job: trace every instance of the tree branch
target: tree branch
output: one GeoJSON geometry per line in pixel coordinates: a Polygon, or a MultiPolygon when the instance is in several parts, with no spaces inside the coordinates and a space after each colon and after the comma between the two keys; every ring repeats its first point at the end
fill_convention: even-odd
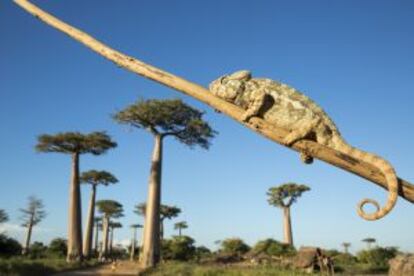
{"type": "MultiPolygon", "coordinates": [[[[75,28],[63,22],[38,8],[34,5],[25,0],[14,0],[14,2],[39,19],[66,34],[121,67],[174,89],[182,92],[201,101],[215,109],[229,116],[254,131],[276,142],[281,144],[284,138],[288,133],[287,131],[276,127],[257,117],[252,118],[247,124],[242,121],[242,115],[245,111],[240,108],[216,97],[203,87],[179,77],[142,62],[130,56],[126,55],[111,48],[78,29],[75,28]]],[[[312,156],[340,168],[360,176],[376,184],[387,190],[386,180],[380,171],[371,165],[324,146],[311,141],[302,140],[294,144],[292,148],[297,151],[301,151],[306,150],[312,156]]],[[[399,179],[400,186],[399,191],[399,195],[414,204],[414,185],[404,180],[399,179]]]]}

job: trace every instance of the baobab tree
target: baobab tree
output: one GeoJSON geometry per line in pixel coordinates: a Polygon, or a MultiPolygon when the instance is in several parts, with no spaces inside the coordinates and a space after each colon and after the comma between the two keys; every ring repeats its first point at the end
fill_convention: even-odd
{"type": "Polygon", "coordinates": [[[344,251],[347,255],[349,252],[348,250],[351,245],[351,243],[347,242],[343,242],[342,245],[344,247],[344,251]]]}
{"type": "Polygon", "coordinates": [[[106,259],[108,255],[109,237],[110,218],[118,218],[123,216],[123,209],[122,204],[116,201],[112,200],[98,200],[96,204],[98,212],[102,214],[102,224],[103,232],[102,239],[103,245],[102,243],[102,248],[99,255],[99,259],[106,259]]]}
{"type": "MultiPolygon", "coordinates": [[[[178,216],[181,212],[181,209],[175,206],[170,206],[162,204],[160,206],[160,239],[164,239],[164,220],[167,219],[171,219],[178,216]]],[[[134,212],[139,215],[145,217],[146,207],[146,203],[141,203],[137,205],[136,204],[134,212]]]]}
{"type": "Polygon", "coordinates": [[[94,247],[94,251],[97,252],[99,251],[99,230],[102,230],[102,217],[96,217],[95,215],[94,219],[94,223],[95,235],[94,240],[95,244],[94,247]]]}
{"type": "Polygon", "coordinates": [[[290,209],[292,204],[296,202],[299,197],[305,192],[310,190],[309,186],[304,185],[300,185],[293,183],[288,183],[275,187],[270,187],[267,193],[268,197],[268,203],[276,207],[283,209],[284,219],[284,242],[289,245],[293,246],[292,228],[291,219],[290,209]]]}
{"type": "Polygon", "coordinates": [[[66,259],[68,262],[79,261],[83,260],[82,249],[82,230],[81,207],[81,195],[79,181],[79,158],[81,154],[89,153],[95,155],[100,155],[104,153],[108,150],[117,146],[117,144],[104,132],[93,132],[88,134],[84,134],[77,132],[66,132],[53,135],[42,134],[38,138],[38,143],[35,148],[39,152],[57,152],[71,155],[72,161],[72,165],[69,198],[68,231],[68,250],[66,259]]]}
{"type": "Polygon", "coordinates": [[[110,239],[109,246],[109,253],[112,254],[114,238],[114,230],[117,228],[122,228],[122,224],[120,222],[110,221],[109,224],[110,239]]]}
{"type": "Polygon", "coordinates": [[[178,230],[179,236],[183,235],[182,234],[182,229],[184,229],[188,228],[188,226],[186,222],[184,221],[180,221],[182,222],[178,222],[174,224],[174,229],[178,230]]]}
{"type": "Polygon", "coordinates": [[[86,184],[90,184],[92,189],[91,192],[89,204],[89,209],[87,221],[86,228],[84,236],[83,251],[83,256],[88,259],[91,255],[93,233],[94,217],[95,211],[96,189],[98,185],[102,185],[107,186],[118,182],[118,179],[110,173],[106,171],[88,170],[90,171],[83,172],[80,178],[80,183],[86,184]]]}
{"type": "Polygon", "coordinates": [[[373,244],[377,241],[376,240],[375,238],[368,237],[362,240],[363,243],[364,241],[367,245],[367,250],[370,250],[371,248],[371,244],[373,244]]]}
{"type": "Polygon", "coordinates": [[[120,111],[113,116],[117,122],[146,130],[155,137],[154,147],[152,156],[147,202],[147,207],[144,226],[144,238],[141,263],[144,268],[154,267],[160,261],[160,213],[161,195],[162,149],[163,139],[170,136],[176,138],[179,142],[191,147],[198,145],[205,149],[209,148],[211,139],[215,136],[216,132],[206,122],[202,120],[203,112],[189,106],[178,99],[173,100],[140,100],[120,111]]]}
{"type": "Polygon", "coordinates": [[[0,209],[0,224],[8,221],[9,219],[9,218],[6,212],[2,209],[0,209]]]}
{"type": "Polygon", "coordinates": [[[22,226],[27,228],[26,236],[24,246],[22,250],[22,255],[26,255],[30,247],[30,243],[33,227],[35,226],[45,218],[46,214],[42,200],[39,199],[34,196],[30,196],[28,199],[28,203],[26,208],[21,208],[20,211],[22,214],[21,221],[22,219],[22,226]]]}
{"type": "Polygon", "coordinates": [[[130,226],[132,230],[131,248],[130,256],[130,260],[133,261],[135,257],[136,239],[136,233],[138,228],[142,228],[143,226],[140,224],[132,224],[130,226]]]}

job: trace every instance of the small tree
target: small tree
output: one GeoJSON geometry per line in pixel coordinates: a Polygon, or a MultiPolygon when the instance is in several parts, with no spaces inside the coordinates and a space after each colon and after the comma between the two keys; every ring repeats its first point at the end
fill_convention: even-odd
{"type": "Polygon", "coordinates": [[[267,239],[257,242],[256,244],[251,250],[251,252],[255,255],[265,254],[269,256],[282,256],[291,255],[295,253],[295,251],[294,247],[288,244],[284,243],[282,243],[273,239],[267,239]]]}
{"type": "Polygon", "coordinates": [[[251,249],[250,248],[242,239],[238,238],[228,238],[230,239],[226,239],[221,242],[221,251],[224,253],[234,255],[241,255],[249,251],[251,249]]]}
{"type": "Polygon", "coordinates": [[[103,236],[102,241],[103,239],[102,249],[98,258],[103,259],[107,258],[108,254],[108,250],[109,242],[108,244],[109,235],[110,219],[113,218],[118,218],[123,216],[123,209],[122,204],[116,201],[112,200],[100,200],[95,203],[98,209],[98,210],[102,215],[103,232],[103,236]]]}
{"type": "Polygon", "coordinates": [[[79,184],[79,156],[82,154],[90,153],[94,155],[100,155],[104,153],[109,149],[116,147],[116,143],[112,141],[110,137],[104,132],[93,132],[88,134],[84,134],[77,132],[66,132],[53,135],[44,134],[38,137],[38,143],[35,148],[39,152],[57,152],[71,155],[72,159],[72,174],[70,183],[69,204],[68,227],[68,243],[67,262],[80,261],[83,259],[82,250],[81,196],[79,184]]]}
{"type": "Polygon", "coordinates": [[[342,245],[344,248],[344,252],[347,254],[349,254],[349,248],[351,245],[351,243],[347,242],[343,242],[342,245]]]}
{"type": "Polygon", "coordinates": [[[83,254],[85,258],[89,258],[91,256],[92,246],[93,230],[95,209],[96,189],[97,186],[100,185],[108,186],[110,184],[118,183],[118,179],[110,173],[106,171],[88,170],[90,171],[83,172],[80,178],[80,182],[84,184],[90,184],[92,189],[89,204],[89,209],[86,227],[84,238],[83,249],[83,254]]]}
{"type": "Polygon", "coordinates": [[[0,258],[4,258],[14,256],[22,253],[22,247],[21,245],[18,241],[3,234],[0,234],[0,258]]]}
{"type": "Polygon", "coordinates": [[[291,219],[290,208],[292,204],[296,202],[299,197],[305,192],[310,190],[309,186],[304,185],[300,185],[293,183],[288,183],[275,187],[270,187],[267,193],[269,204],[279,208],[282,208],[284,213],[284,242],[289,245],[293,246],[292,227],[291,223],[291,219]]]}
{"type": "Polygon", "coordinates": [[[9,219],[9,218],[6,212],[2,209],[0,209],[0,224],[8,221],[9,219]]]}
{"type": "MultiPolygon", "coordinates": [[[[170,206],[161,204],[160,207],[160,238],[163,239],[164,235],[164,220],[167,219],[171,219],[178,216],[181,212],[181,209],[175,206],[170,206]]],[[[146,207],[146,203],[141,203],[137,205],[136,204],[134,212],[139,215],[145,217],[146,207]]]]}
{"type": "Polygon", "coordinates": [[[28,203],[26,208],[19,209],[22,214],[21,221],[22,219],[22,226],[27,228],[26,237],[23,249],[22,250],[22,254],[25,255],[27,254],[29,249],[32,232],[33,227],[40,223],[46,215],[42,201],[31,195],[28,199],[28,203]]]}
{"type": "Polygon", "coordinates": [[[210,141],[216,133],[207,123],[202,120],[203,113],[185,104],[180,100],[140,100],[114,115],[114,118],[117,122],[146,130],[153,135],[155,140],[151,165],[147,203],[148,205],[145,219],[143,248],[141,261],[143,268],[153,267],[160,261],[160,215],[161,193],[162,143],[163,139],[171,136],[177,139],[179,142],[191,147],[197,145],[203,148],[208,149],[210,145],[210,141]]]}
{"type": "Polygon", "coordinates": [[[52,240],[51,241],[47,250],[50,256],[55,257],[61,258],[65,257],[67,250],[67,240],[62,238],[56,238],[52,240]]]}
{"type": "Polygon", "coordinates": [[[135,257],[136,245],[136,233],[138,228],[142,228],[143,226],[140,224],[133,224],[129,226],[131,227],[133,231],[132,232],[131,246],[130,253],[130,260],[133,261],[135,257]]]}
{"type": "Polygon", "coordinates": [[[187,261],[194,257],[195,252],[194,239],[188,236],[175,236],[171,239],[163,240],[163,247],[162,256],[164,260],[174,260],[187,261]]]}
{"type": "Polygon", "coordinates": [[[367,249],[370,250],[371,248],[371,244],[373,244],[377,241],[376,240],[375,238],[368,237],[362,240],[363,243],[364,241],[367,245],[367,249]]]}
{"type": "Polygon", "coordinates": [[[188,226],[186,222],[184,221],[180,221],[182,222],[178,222],[174,224],[174,229],[178,230],[179,236],[183,235],[182,234],[182,229],[184,229],[188,228],[188,226]]]}

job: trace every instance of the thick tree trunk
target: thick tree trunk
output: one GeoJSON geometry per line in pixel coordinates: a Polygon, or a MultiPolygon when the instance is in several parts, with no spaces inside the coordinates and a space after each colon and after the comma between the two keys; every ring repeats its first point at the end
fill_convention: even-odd
{"type": "Polygon", "coordinates": [[[164,238],[164,220],[162,219],[160,219],[160,240],[163,240],[164,238]]]}
{"type": "Polygon", "coordinates": [[[162,156],[162,135],[155,135],[155,140],[152,158],[151,168],[149,182],[148,192],[146,213],[145,217],[143,246],[141,263],[144,268],[154,267],[160,260],[160,213],[161,191],[162,156]]]}
{"type": "Polygon", "coordinates": [[[178,228],[180,238],[182,234],[181,230],[182,232],[182,229],[180,228],[178,228]]]}
{"type": "Polygon", "coordinates": [[[95,243],[94,248],[95,252],[99,252],[99,230],[98,223],[99,222],[95,223],[95,237],[94,239],[95,243]]]}
{"type": "Polygon", "coordinates": [[[284,230],[284,241],[285,243],[290,245],[293,246],[292,227],[291,222],[290,207],[283,207],[284,221],[284,226],[283,224],[284,230]]]}
{"type": "MultiPolygon", "coordinates": [[[[78,29],[63,22],[42,10],[25,0],[14,0],[18,5],[44,22],[63,32],[119,66],[150,79],[182,92],[195,98],[231,117],[252,130],[276,142],[283,144],[284,137],[289,133],[286,130],[278,128],[257,117],[251,118],[248,123],[244,123],[242,119],[244,112],[241,108],[217,98],[206,89],[196,84],[147,64],[130,56],[124,54],[111,48],[78,29]]],[[[358,175],[376,184],[385,189],[388,189],[387,181],[379,169],[371,165],[314,142],[306,140],[302,140],[294,144],[291,148],[301,152],[302,151],[308,152],[312,156],[338,167],[358,175]]],[[[402,179],[399,179],[399,195],[414,204],[414,185],[402,179]]]]}
{"type": "Polygon", "coordinates": [[[108,250],[109,234],[109,217],[104,216],[102,220],[103,227],[102,228],[102,236],[103,234],[102,242],[102,246],[100,254],[99,259],[106,259],[108,254],[108,250]]]}
{"type": "Polygon", "coordinates": [[[133,235],[131,241],[131,245],[130,260],[133,261],[135,257],[135,252],[136,236],[136,229],[138,228],[133,227],[133,235]]]}
{"type": "Polygon", "coordinates": [[[96,185],[92,185],[92,189],[89,204],[88,219],[87,221],[83,244],[83,255],[86,259],[91,257],[92,247],[93,231],[94,219],[95,207],[96,189],[96,185]]]}
{"type": "Polygon", "coordinates": [[[27,227],[26,239],[25,240],[25,245],[22,250],[22,255],[26,255],[29,252],[30,244],[31,237],[33,225],[32,226],[32,222],[30,222],[27,227]]]}
{"type": "Polygon", "coordinates": [[[82,261],[82,240],[81,207],[81,198],[79,180],[79,153],[72,153],[72,171],[70,187],[69,194],[69,205],[68,228],[68,241],[67,262],[82,261]]]}
{"type": "Polygon", "coordinates": [[[112,254],[113,246],[114,233],[114,229],[112,226],[110,229],[110,237],[109,248],[109,252],[110,256],[112,254]]]}

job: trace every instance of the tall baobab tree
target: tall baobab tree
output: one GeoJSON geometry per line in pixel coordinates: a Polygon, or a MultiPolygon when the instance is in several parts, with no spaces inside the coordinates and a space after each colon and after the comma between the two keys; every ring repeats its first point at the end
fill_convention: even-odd
{"type": "Polygon", "coordinates": [[[95,242],[94,249],[95,253],[98,252],[99,252],[99,230],[102,230],[102,217],[99,217],[95,216],[94,219],[94,227],[95,231],[94,244],[95,242]]]}
{"type": "Polygon", "coordinates": [[[81,195],[79,181],[79,158],[81,154],[90,153],[94,155],[100,155],[104,153],[109,149],[116,147],[117,144],[104,132],[93,132],[88,134],[84,134],[77,132],[66,132],[53,135],[42,134],[38,138],[38,143],[35,148],[39,152],[57,152],[71,155],[72,161],[71,165],[72,169],[70,185],[69,200],[68,229],[68,245],[67,262],[80,261],[83,259],[82,250],[82,235],[81,202],[81,195]]]}
{"type": "Polygon", "coordinates": [[[305,192],[310,190],[309,186],[304,185],[300,185],[293,183],[288,183],[275,187],[270,187],[267,193],[268,197],[268,203],[276,207],[283,209],[284,219],[284,242],[289,245],[293,246],[292,228],[291,219],[290,209],[292,204],[296,202],[299,197],[305,192]]]}
{"type": "Polygon", "coordinates": [[[186,222],[184,221],[180,221],[182,222],[178,222],[174,224],[174,229],[178,230],[179,236],[183,235],[182,234],[182,229],[184,229],[188,228],[188,226],[186,222]]]}
{"type": "Polygon", "coordinates": [[[131,248],[130,256],[130,260],[133,261],[135,257],[136,239],[136,233],[138,228],[142,228],[143,226],[139,224],[132,224],[130,226],[132,230],[131,248]]]}
{"type": "Polygon", "coordinates": [[[210,145],[210,140],[214,137],[216,133],[206,122],[202,120],[203,112],[195,109],[187,105],[178,99],[173,100],[140,100],[115,114],[114,118],[117,122],[146,130],[154,136],[154,146],[151,164],[147,202],[147,207],[144,226],[144,237],[141,264],[145,268],[153,267],[160,261],[160,209],[161,199],[162,145],[163,139],[170,136],[175,138],[180,142],[190,147],[198,145],[203,148],[208,149],[210,145]]]}
{"type": "Polygon", "coordinates": [[[102,248],[99,255],[99,259],[105,259],[108,255],[109,243],[109,236],[110,218],[118,218],[123,216],[123,209],[122,204],[116,201],[112,200],[98,200],[96,204],[98,212],[102,214],[103,237],[102,238],[102,248]]]}
{"type": "MultiPolygon", "coordinates": [[[[175,206],[171,206],[162,204],[160,206],[160,239],[164,239],[164,220],[167,219],[171,219],[178,216],[181,212],[181,209],[175,206]]],[[[146,207],[146,203],[141,203],[137,205],[136,204],[134,212],[139,215],[145,217],[146,207]]]]}
{"type": "Polygon", "coordinates": [[[80,182],[84,184],[90,184],[92,189],[89,204],[89,209],[87,221],[86,228],[84,236],[83,251],[83,256],[88,259],[91,255],[92,249],[93,230],[95,209],[96,191],[97,186],[100,185],[108,186],[110,184],[118,183],[118,179],[110,173],[106,171],[88,170],[90,171],[83,172],[80,178],[80,182]]]}
{"type": "Polygon", "coordinates": [[[109,253],[112,254],[114,238],[114,230],[117,228],[122,228],[122,224],[119,222],[114,221],[110,221],[109,226],[110,237],[109,248],[109,253]]]}
{"type": "Polygon", "coordinates": [[[34,196],[30,196],[28,199],[28,203],[26,208],[21,208],[19,212],[22,212],[22,226],[27,228],[26,236],[24,246],[22,250],[22,255],[26,255],[29,249],[32,232],[33,227],[37,225],[46,215],[46,213],[44,210],[44,206],[42,201],[34,196]]]}
{"type": "Polygon", "coordinates": [[[347,255],[349,252],[349,248],[351,245],[351,243],[347,242],[343,242],[342,245],[344,247],[344,251],[347,255]]]}
{"type": "Polygon", "coordinates": [[[0,224],[8,221],[9,219],[9,218],[6,212],[2,209],[0,209],[0,224]]]}
{"type": "Polygon", "coordinates": [[[377,241],[376,240],[375,238],[368,237],[362,240],[363,243],[364,241],[367,245],[367,250],[370,250],[372,246],[370,245],[373,244],[377,241]]]}

